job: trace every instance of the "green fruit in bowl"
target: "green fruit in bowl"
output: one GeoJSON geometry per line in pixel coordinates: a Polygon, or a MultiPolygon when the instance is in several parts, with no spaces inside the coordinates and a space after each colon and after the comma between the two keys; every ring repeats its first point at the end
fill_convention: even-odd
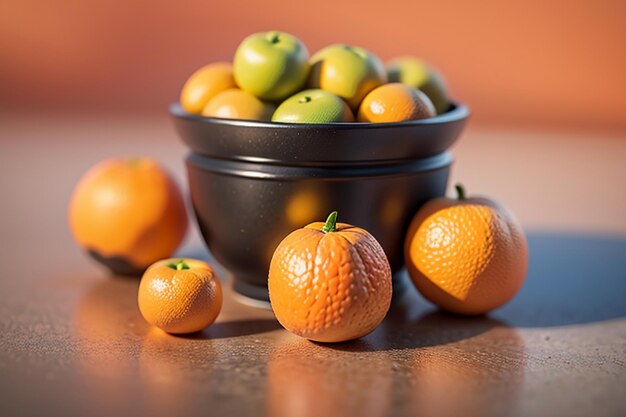
{"type": "Polygon", "coordinates": [[[424,62],[418,58],[406,56],[397,58],[391,61],[387,65],[387,71],[389,82],[400,82],[420,90],[430,98],[438,114],[446,112],[450,106],[445,82],[439,73],[424,62]]]}
{"type": "Polygon", "coordinates": [[[235,53],[233,65],[233,72],[236,83],[242,89],[264,100],[273,101],[280,101],[301,89],[306,81],[309,71],[308,52],[302,41],[291,35],[283,32],[271,31],[253,34],[243,40],[235,53]]]}
{"type": "Polygon", "coordinates": [[[354,116],[348,105],[338,96],[327,91],[319,89],[313,89],[300,92],[292,96],[279,105],[272,117],[272,122],[297,123],[320,123],[349,122],[354,121],[354,116]]]}
{"type": "Polygon", "coordinates": [[[322,49],[311,58],[311,71],[308,84],[312,88],[319,88],[335,94],[345,100],[353,110],[357,109],[363,98],[373,89],[387,82],[387,75],[383,64],[377,56],[363,48],[341,44],[335,44],[322,49]]]}

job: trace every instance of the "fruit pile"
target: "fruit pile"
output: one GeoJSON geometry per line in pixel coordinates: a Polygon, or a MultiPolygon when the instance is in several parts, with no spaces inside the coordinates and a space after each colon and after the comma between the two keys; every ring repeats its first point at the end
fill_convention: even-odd
{"type": "MultiPolygon", "coordinates": [[[[365,49],[344,45],[330,45],[309,58],[306,48],[296,37],[278,31],[249,35],[237,49],[233,63],[210,64],[194,73],[182,89],[181,105],[187,112],[210,117],[269,121],[285,123],[396,122],[426,118],[447,111],[450,106],[441,77],[417,58],[400,58],[389,63],[386,69],[377,57],[365,49]]],[[[147,322],[169,333],[188,333],[202,330],[218,319],[223,299],[220,281],[209,264],[193,259],[168,259],[186,236],[188,220],[181,192],[166,171],[150,158],[116,158],[101,162],[86,173],[75,189],[69,205],[69,223],[76,241],[98,260],[118,274],[143,275],[138,292],[138,308],[147,322]]],[[[277,319],[288,331],[318,342],[339,342],[361,337],[374,330],[386,317],[392,298],[392,273],[386,254],[377,240],[364,229],[337,221],[337,212],[332,212],[325,222],[315,222],[289,233],[276,248],[267,272],[270,302],[277,319]]],[[[462,186],[457,186],[458,199],[440,198],[424,203],[405,232],[404,257],[408,272],[417,290],[429,301],[447,311],[467,315],[484,314],[510,301],[520,288],[527,272],[528,250],[523,230],[508,210],[490,198],[467,197],[462,186]]]]}
{"type": "Polygon", "coordinates": [[[419,59],[412,57],[403,57],[390,61],[386,68],[378,57],[364,48],[342,44],[336,44],[325,47],[310,58],[306,46],[298,39],[289,33],[270,31],[251,35],[244,39],[237,49],[232,63],[221,62],[210,64],[198,70],[188,79],[181,92],[180,103],[187,112],[209,117],[295,123],[369,122],[374,123],[396,122],[429,118],[448,110],[449,104],[445,84],[438,73],[419,59]]]}
{"type": "MultiPolygon", "coordinates": [[[[195,259],[165,259],[178,247],[187,229],[187,218],[181,193],[169,175],[154,161],[148,158],[116,158],[101,162],[85,174],[75,189],[69,205],[69,221],[75,240],[93,256],[118,274],[140,275],[144,270],[138,293],[139,310],[147,322],[169,333],[189,333],[199,331],[212,324],[219,315],[222,305],[221,283],[209,264],[195,259]]],[[[390,307],[392,292],[391,270],[386,254],[375,238],[364,229],[337,221],[337,212],[332,212],[325,222],[312,223],[287,235],[274,251],[268,273],[268,287],[272,308],[279,322],[289,331],[311,340],[323,342],[338,342],[359,338],[373,331],[384,319],[390,307]]],[[[467,315],[484,314],[508,302],[520,289],[526,275],[528,259],[527,243],[522,229],[509,211],[492,199],[466,196],[462,186],[457,186],[458,199],[439,198],[427,202],[416,214],[406,234],[405,255],[407,270],[418,291],[427,299],[444,310],[467,315]]]]}

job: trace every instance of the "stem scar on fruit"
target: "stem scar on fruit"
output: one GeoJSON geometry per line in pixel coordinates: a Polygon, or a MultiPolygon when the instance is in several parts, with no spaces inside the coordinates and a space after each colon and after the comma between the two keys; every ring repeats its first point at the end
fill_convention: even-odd
{"type": "Polygon", "coordinates": [[[270,42],[274,44],[279,42],[280,40],[280,34],[277,32],[275,32],[270,35],[270,42]]]}

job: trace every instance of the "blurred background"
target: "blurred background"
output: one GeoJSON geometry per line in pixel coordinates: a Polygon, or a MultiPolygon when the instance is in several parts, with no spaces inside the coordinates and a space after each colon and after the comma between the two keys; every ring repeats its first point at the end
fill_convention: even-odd
{"type": "Polygon", "coordinates": [[[11,112],[84,113],[132,115],[166,115],[167,105],[176,99],[183,82],[196,68],[215,60],[230,60],[240,40],[254,31],[276,29],[291,32],[305,41],[311,53],[328,44],[341,41],[367,47],[386,60],[405,53],[423,57],[445,74],[453,96],[471,105],[474,125],[517,126],[619,132],[626,132],[626,24],[626,3],[622,0],[591,1],[543,0],[509,1],[491,0],[472,2],[453,0],[422,2],[399,0],[394,2],[317,0],[313,2],[279,0],[270,2],[244,1],[182,1],[62,0],[51,2],[32,0],[2,0],[0,12],[0,97],[2,108],[11,112]]]}
{"type": "MultiPolygon", "coordinates": [[[[461,180],[471,193],[490,195],[507,204],[526,228],[586,231],[623,235],[626,231],[626,191],[620,182],[626,175],[626,0],[541,0],[479,1],[445,0],[422,2],[408,0],[341,2],[335,0],[295,1],[185,1],[59,0],[0,0],[0,185],[3,194],[12,196],[0,210],[0,218],[28,220],[31,230],[48,230],[50,236],[62,236],[71,241],[63,218],[71,191],[82,174],[99,160],[118,155],[146,155],[157,159],[173,173],[184,189],[187,185],[183,162],[187,150],[174,131],[167,106],[177,100],[183,83],[197,68],[214,61],[231,59],[241,39],[254,32],[277,29],[300,36],[312,53],[329,44],[341,41],[369,48],[385,60],[406,54],[422,57],[440,70],[446,78],[453,98],[469,104],[473,117],[453,150],[455,160],[449,184],[461,180]],[[46,202],[47,215],[40,214],[41,200],[46,202]]],[[[9,236],[13,226],[11,220],[0,225],[0,235],[9,236]]],[[[17,244],[7,240],[6,247],[17,244]]]]}

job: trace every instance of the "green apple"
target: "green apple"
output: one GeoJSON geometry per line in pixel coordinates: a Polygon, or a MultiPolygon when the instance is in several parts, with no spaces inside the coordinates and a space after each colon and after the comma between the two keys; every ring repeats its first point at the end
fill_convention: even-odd
{"type": "Polygon", "coordinates": [[[311,72],[308,83],[310,88],[319,88],[335,94],[345,100],[353,110],[357,109],[363,98],[373,89],[387,82],[387,77],[383,63],[376,55],[363,48],[341,44],[335,44],[326,47],[315,54],[311,60],[311,72]]]}
{"type": "Polygon", "coordinates": [[[420,90],[430,98],[438,114],[444,113],[450,106],[445,82],[439,73],[427,64],[418,58],[406,56],[397,58],[391,61],[387,65],[387,71],[389,82],[400,82],[420,90]]]}
{"type": "Polygon", "coordinates": [[[354,116],[351,110],[345,102],[338,96],[329,92],[319,89],[313,89],[300,92],[292,96],[279,105],[272,117],[272,121],[276,122],[293,123],[322,123],[345,122],[354,121],[354,116]]]}
{"type": "Polygon", "coordinates": [[[240,88],[264,100],[273,101],[280,101],[301,89],[306,81],[309,71],[308,52],[303,43],[295,37],[286,33],[274,31],[253,34],[247,37],[241,42],[234,56],[233,69],[234,79],[240,88]]]}

